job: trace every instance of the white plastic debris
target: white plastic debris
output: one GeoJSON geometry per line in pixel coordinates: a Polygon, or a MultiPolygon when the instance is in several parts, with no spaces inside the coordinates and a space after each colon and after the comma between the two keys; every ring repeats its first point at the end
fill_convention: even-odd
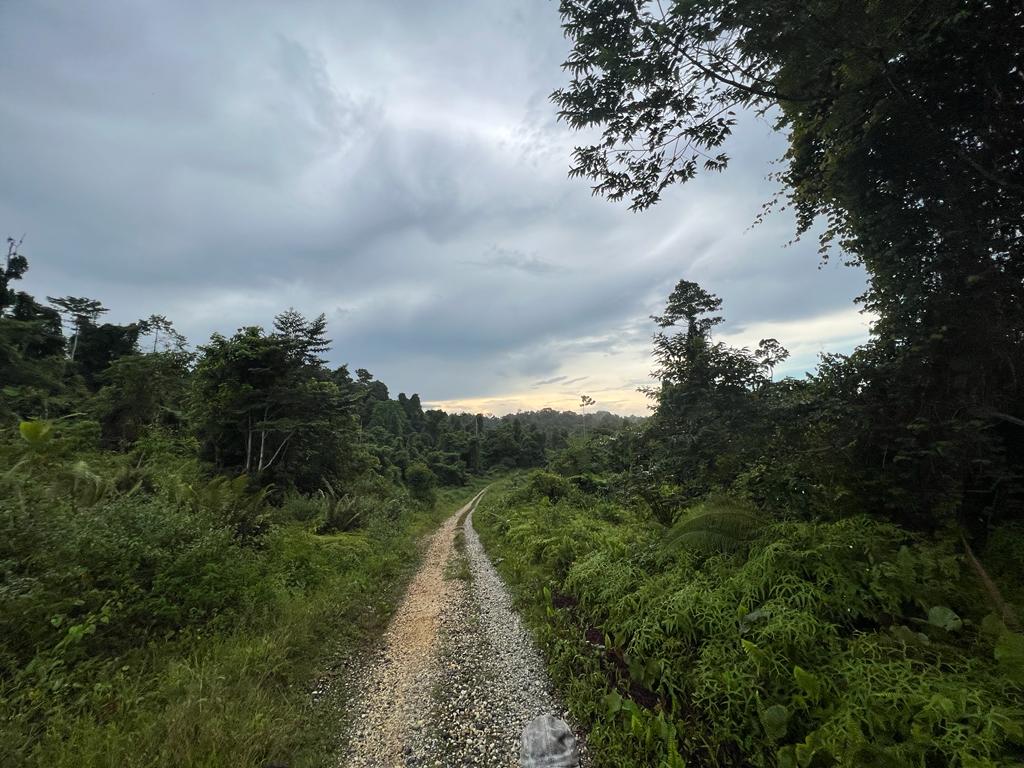
{"type": "Polygon", "coordinates": [[[521,739],[520,762],[521,768],[579,768],[579,758],[574,735],[568,725],[559,718],[547,714],[538,716],[524,729],[521,739]]]}

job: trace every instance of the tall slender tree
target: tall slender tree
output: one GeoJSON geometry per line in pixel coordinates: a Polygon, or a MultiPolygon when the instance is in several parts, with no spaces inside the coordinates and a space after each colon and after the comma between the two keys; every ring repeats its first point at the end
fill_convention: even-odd
{"type": "Polygon", "coordinates": [[[7,314],[16,301],[18,295],[10,285],[11,281],[21,279],[28,268],[28,262],[25,256],[20,253],[20,248],[25,237],[16,240],[12,237],[7,237],[7,251],[3,269],[0,272],[0,317],[7,314]]]}
{"type": "Polygon", "coordinates": [[[86,298],[69,296],[57,298],[47,296],[48,301],[61,313],[73,334],[72,342],[68,357],[73,361],[75,360],[81,334],[90,325],[94,325],[100,315],[109,312],[100,301],[86,298]]]}
{"type": "Polygon", "coordinates": [[[587,408],[594,405],[596,401],[588,395],[582,394],[580,402],[580,408],[583,420],[583,432],[585,438],[587,433],[586,410],[587,408]]]}

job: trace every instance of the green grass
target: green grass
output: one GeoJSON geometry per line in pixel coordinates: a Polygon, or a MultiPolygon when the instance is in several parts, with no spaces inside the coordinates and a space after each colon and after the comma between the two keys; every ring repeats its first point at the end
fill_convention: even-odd
{"type": "MultiPolygon", "coordinates": [[[[84,632],[83,643],[102,636],[103,642],[71,656],[61,644],[39,654],[28,669],[0,679],[0,765],[57,768],[160,766],[197,766],[242,768],[284,765],[295,768],[329,765],[343,722],[344,699],[315,707],[309,693],[311,683],[337,665],[339,658],[355,655],[380,635],[420,557],[420,538],[472,497],[487,482],[481,479],[466,487],[440,489],[433,511],[411,503],[389,506],[389,514],[354,532],[317,536],[308,522],[278,522],[255,549],[243,548],[226,561],[221,553],[237,551],[214,537],[182,584],[169,587],[166,610],[198,611],[180,603],[183,586],[209,572],[215,589],[221,568],[237,574],[236,560],[245,567],[244,583],[232,586],[240,595],[233,603],[215,604],[206,618],[178,631],[143,633],[144,611],[133,614],[132,624],[121,627],[122,611],[100,592],[110,622],[94,609],[95,633],[84,632]]],[[[123,568],[116,559],[137,550],[131,529],[146,507],[131,503],[97,540],[100,554],[110,555],[111,569],[123,568]]],[[[89,542],[88,530],[76,528],[84,513],[71,508],[53,516],[55,528],[28,526],[34,537],[12,544],[15,553],[65,537],[89,542]]],[[[129,581],[109,594],[137,595],[139,574],[193,537],[191,517],[167,531],[167,550],[145,549],[133,563],[129,581]]],[[[0,594],[3,619],[17,626],[17,603],[10,592],[0,594]]],[[[54,588],[33,592],[36,603],[60,606],[54,588]]],[[[5,509],[10,530],[15,530],[25,505],[5,509]]],[[[98,589],[113,577],[84,573],[74,578],[95,579],[98,589]]],[[[105,509],[103,501],[94,508],[101,524],[105,509]]],[[[159,565],[158,582],[173,564],[159,565]]],[[[59,609],[41,604],[42,617],[59,609]]],[[[31,556],[43,564],[45,552],[31,556]]]]}
{"type": "Polygon", "coordinates": [[[445,579],[467,582],[473,580],[466,551],[465,536],[464,532],[460,525],[454,536],[453,545],[453,555],[445,565],[444,574],[445,579]]]}

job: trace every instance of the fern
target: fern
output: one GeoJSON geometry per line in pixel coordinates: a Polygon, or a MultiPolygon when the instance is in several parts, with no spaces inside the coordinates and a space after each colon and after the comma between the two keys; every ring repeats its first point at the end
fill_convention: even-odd
{"type": "Polygon", "coordinates": [[[323,481],[323,488],[317,493],[316,497],[322,508],[323,519],[317,528],[317,533],[324,534],[347,532],[356,528],[363,522],[364,510],[359,507],[358,500],[348,495],[339,495],[325,477],[323,481]]]}
{"type": "Polygon", "coordinates": [[[763,521],[747,508],[726,502],[706,502],[684,513],[665,537],[664,544],[669,550],[688,549],[704,555],[735,552],[744,548],[757,537],[763,528],[763,521]]]}
{"type": "Polygon", "coordinates": [[[269,526],[269,517],[266,511],[267,499],[273,486],[267,486],[251,494],[248,489],[249,475],[242,474],[235,478],[216,477],[206,482],[194,484],[180,482],[172,489],[172,497],[180,504],[194,513],[211,514],[233,529],[236,538],[242,541],[253,542],[264,534],[269,526]]]}
{"type": "MultiPolygon", "coordinates": [[[[614,516],[596,517],[589,499],[575,495],[558,502],[514,491],[484,501],[477,522],[488,548],[502,555],[500,567],[532,609],[530,614],[573,711],[591,726],[590,746],[597,765],[668,765],[670,755],[682,755],[691,763],[762,768],[819,766],[1006,766],[1019,764],[1024,740],[1020,674],[1024,643],[992,615],[988,633],[979,638],[973,595],[960,593],[967,569],[951,537],[926,538],[864,515],[831,522],[771,521],[735,501],[719,498],[686,510],[668,531],[650,524],[649,512],[619,508],[614,516]],[[546,586],[578,600],[571,612],[554,610],[538,597],[546,586]],[[663,739],[648,738],[647,724],[659,718],[675,727],[663,739]],[[647,703],[632,696],[636,687],[646,690],[647,703]]],[[[1019,545],[987,554],[995,574],[1018,573],[1019,545]]]]}

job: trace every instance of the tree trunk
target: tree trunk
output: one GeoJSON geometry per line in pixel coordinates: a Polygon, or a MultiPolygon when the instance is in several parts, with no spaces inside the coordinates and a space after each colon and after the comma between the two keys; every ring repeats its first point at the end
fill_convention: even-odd
{"type": "Polygon", "coordinates": [[[294,434],[294,430],[286,436],[272,456],[271,456],[266,465],[263,465],[262,460],[262,450],[261,453],[259,472],[269,468],[278,457],[281,452],[294,434]]]}
{"type": "MultiPolygon", "coordinates": [[[[260,446],[258,465],[257,472],[261,472],[263,468],[263,461],[265,448],[266,434],[266,428],[261,429],[260,446]]],[[[268,412],[268,408],[265,408],[263,420],[264,425],[266,422],[268,412]]]]}
{"type": "Polygon", "coordinates": [[[246,444],[246,456],[245,469],[248,473],[251,467],[252,449],[252,436],[253,432],[252,427],[252,420],[251,413],[247,415],[248,421],[246,444]]]}

